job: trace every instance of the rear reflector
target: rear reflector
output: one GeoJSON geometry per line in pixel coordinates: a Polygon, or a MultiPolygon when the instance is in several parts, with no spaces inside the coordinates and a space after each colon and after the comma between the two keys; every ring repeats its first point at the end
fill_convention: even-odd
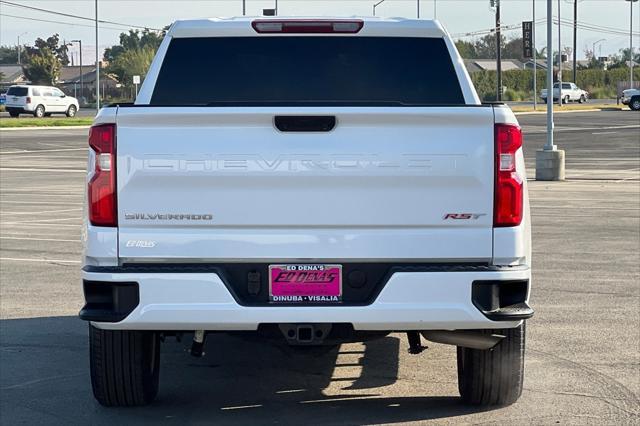
{"type": "Polygon", "coordinates": [[[89,217],[91,224],[97,226],[113,227],[117,226],[116,182],[116,146],[115,142],[116,128],[115,124],[103,124],[91,127],[89,134],[89,144],[91,148],[95,153],[95,167],[94,174],[88,185],[88,195],[89,217]]]}
{"type": "Polygon", "coordinates": [[[523,182],[516,170],[516,152],[522,147],[522,134],[519,126],[507,124],[495,124],[495,151],[496,155],[495,166],[494,222],[494,227],[505,227],[516,226],[521,223],[523,215],[523,182]]]}
{"type": "Polygon", "coordinates": [[[261,33],[357,33],[363,28],[364,22],[360,20],[268,20],[253,20],[252,26],[256,32],[261,33]]]}

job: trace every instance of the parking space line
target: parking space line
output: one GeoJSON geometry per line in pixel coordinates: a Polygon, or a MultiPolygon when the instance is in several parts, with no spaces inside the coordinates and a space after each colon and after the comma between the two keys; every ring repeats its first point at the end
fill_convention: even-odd
{"type": "Polygon", "coordinates": [[[67,169],[45,168],[28,168],[6,167],[0,167],[0,171],[14,171],[37,172],[49,172],[72,173],[86,173],[86,169],[67,169]]]}
{"type": "Polygon", "coordinates": [[[76,208],[72,209],[56,210],[42,211],[38,211],[20,212],[16,212],[0,211],[0,215],[32,215],[39,214],[58,213],[76,211],[82,211],[82,208],[76,208]]]}
{"type": "Polygon", "coordinates": [[[21,154],[31,153],[52,152],[77,151],[86,151],[89,149],[87,148],[63,148],[59,149],[53,149],[35,150],[31,150],[9,151],[0,151],[0,155],[21,154]]]}
{"type": "Polygon", "coordinates": [[[47,259],[25,258],[16,258],[4,257],[0,257],[0,261],[5,261],[26,262],[49,263],[64,263],[75,264],[79,264],[82,262],[79,260],[71,260],[51,259],[47,259]]]}
{"type": "Polygon", "coordinates": [[[60,242],[81,242],[80,237],[76,240],[66,239],[44,238],[38,238],[16,237],[12,237],[0,236],[0,240],[16,240],[35,241],[39,241],[60,242]]]}
{"type": "Polygon", "coordinates": [[[16,204],[39,205],[83,205],[83,203],[79,202],[51,202],[29,201],[12,201],[14,200],[8,201],[2,200],[1,199],[0,204],[16,204]]]}
{"type": "MultiPolygon", "coordinates": [[[[16,221],[4,222],[3,225],[29,224],[44,224],[47,222],[58,222],[71,220],[75,220],[79,221],[82,219],[79,217],[70,217],[72,218],[68,218],[46,219],[41,219],[30,221],[16,221]]],[[[77,225],[72,225],[75,226],[79,226],[77,225]]],[[[54,225],[58,226],[58,224],[54,225]]]]}

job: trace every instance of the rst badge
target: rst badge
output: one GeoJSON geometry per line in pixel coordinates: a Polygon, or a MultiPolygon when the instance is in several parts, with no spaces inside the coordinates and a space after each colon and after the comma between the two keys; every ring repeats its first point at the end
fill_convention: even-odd
{"type": "Polygon", "coordinates": [[[444,215],[443,220],[476,220],[483,216],[487,215],[483,213],[448,213],[444,215]]]}

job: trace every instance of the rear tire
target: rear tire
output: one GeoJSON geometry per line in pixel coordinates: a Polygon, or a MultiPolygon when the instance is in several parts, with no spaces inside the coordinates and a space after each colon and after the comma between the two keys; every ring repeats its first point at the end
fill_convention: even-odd
{"type": "Polygon", "coordinates": [[[153,401],[157,395],[159,382],[159,372],[160,342],[158,333],[147,331],[135,331],[101,330],[89,324],[90,334],[90,367],[92,387],[94,396],[101,405],[108,406],[138,406],[145,405],[153,401]]]}
{"type": "Polygon", "coordinates": [[[460,394],[465,402],[470,404],[487,406],[494,405],[509,405],[515,403],[522,393],[524,372],[525,334],[525,322],[513,329],[491,330],[484,330],[486,334],[501,334],[506,336],[497,346],[490,350],[480,350],[457,347],[458,385],[460,394]]]}
{"type": "Polygon", "coordinates": [[[586,102],[586,97],[583,95],[582,94],[579,100],[580,105],[581,104],[586,102]]]}
{"type": "Polygon", "coordinates": [[[640,96],[637,96],[632,98],[629,104],[630,109],[636,111],[640,111],[640,96]]]}
{"type": "Polygon", "coordinates": [[[570,98],[567,94],[567,96],[565,96],[564,101],[563,103],[565,104],[569,104],[570,100],[570,98]]]}
{"type": "Polygon", "coordinates": [[[76,115],[77,109],[74,105],[71,105],[66,112],[66,116],[70,118],[74,117],[76,115]]]}
{"type": "Polygon", "coordinates": [[[45,109],[43,105],[38,105],[34,111],[33,113],[34,117],[39,118],[43,118],[45,115],[45,109]]]}

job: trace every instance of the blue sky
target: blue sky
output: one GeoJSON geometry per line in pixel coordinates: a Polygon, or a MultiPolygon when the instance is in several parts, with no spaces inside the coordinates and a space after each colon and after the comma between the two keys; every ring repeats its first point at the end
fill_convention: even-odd
{"type": "MultiPolygon", "coordinates": [[[[135,25],[160,28],[177,19],[242,15],[242,0],[99,0],[100,19],[135,25]]],[[[15,7],[0,2],[0,45],[17,45],[17,36],[27,31],[20,40],[32,45],[35,38],[57,33],[65,40],[82,38],[84,62],[90,63],[95,54],[95,37],[91,22],[15,7]],[[21,18],[30,18],[63,22],[59,23],[35,21],[21,18]]],[[[585,49],[597,41],[603,39],[596,51],[606,55],[629,45],[629,3],[623,0],[579,0],[579,22],[604,27],[597,30],[580,29],[578,37],[578,56],[583,58],[585,49]]],[[[489,0],[435,0],[437,7],[437,17],[453,35],[489,29],[494,25],[494,16],[489,7],[489,0]]],[[[320,15],[350,16],[354,15],[371,16],[374,1],[364,0],[278,0],[279,14],[283,16],[320,15]]],[[[94,0],[11,0],[11,2],[86,17],[94,17],[94,0]]],[[[531,20],[533,0],[502,0],[502,25],[519,24],[522,20],[531,20]]],[[[417,0],[385,0],[376,10],[378,16],[395,17],[416,17],[417,0]]],[[[127,27],[104,24],[100,30],[99,43],[101,49],[117,43],[119,33],[127,27]]],[[[273,7],[274,1],[246,0],[247,15],[259,15],[263,8],[273,7]]],[[[421,18],[432,19],[434,15],[434,0],[420,0],[421,18]]],[[[561,18],[573,20],[573,0],[560,0],[561,18]]],[[[546,31],[544,22],[537,24],[537,49],[546,45],[546,31]]],[[[562,26],[562,46],[572,46],[572,28],[562,26]]],[[[546,0],[536,0],[536,19],[544,19],[546,15],[546,0]]],[[[640,32],[640,1],[634,4],[634,33],[640,32]]],[[[509,36],[520,35],[521,29],[505,33],[509,36]]],[[[634,36],[634,48],[638,49],[640,36],[634,36]]],[[[557,0],[553,0],[554,17],[557,13],[557,0]]],[[[557,26],[554,30],[554,38],[557,38],[557,26]]],[[[77,55],[77,48],[73,47],[72,52],[77,55]]]]}

